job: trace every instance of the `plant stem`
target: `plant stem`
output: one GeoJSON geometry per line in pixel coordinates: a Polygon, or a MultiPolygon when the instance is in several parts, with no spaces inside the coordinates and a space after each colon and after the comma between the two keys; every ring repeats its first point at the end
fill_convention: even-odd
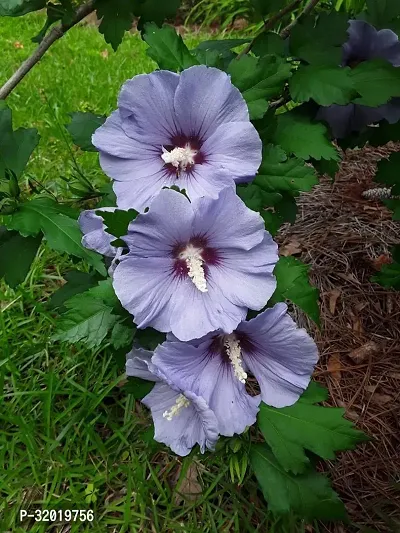
{"type": "Polygon", "coordinates": [[[17,70],[0,89],[0,100],[5,99],[33,67],[37,63],[38,63],[45,53],[52,45],[56,41],[62,37],[66,32],[82,20],[88,15],[95,10],[95,0],[88,0],[88,2],[80,6],[77,10],[72,20],[67,24],[63,24],[61,23],[54,27],[44,38],[29,58],[23,62],[17,70]]]}
{"type": "Polygon", "coordinates": [[[296,26],[299,21],[300,20],[309,14],[319,2],[321,0],[310,0],[307,4],[304,9],[297,18],[293,20],[290,24],[281,31],[280,36],[284,39],[285,39],[289,36],[291,31],[294,26],[296,26]]]}
{"type": "Polygon", "coordinates": [[[302,0],[293,0],[292,2],[265,22],[261,32],[241,51],[236,58],[238,60],[244,55],[250,52],[253,46],[255,41],[261,34],[270,30],[275,26],[277,22],[283,18],[286,15],[290,13],[297,7],[298,7],[302,0]]]}

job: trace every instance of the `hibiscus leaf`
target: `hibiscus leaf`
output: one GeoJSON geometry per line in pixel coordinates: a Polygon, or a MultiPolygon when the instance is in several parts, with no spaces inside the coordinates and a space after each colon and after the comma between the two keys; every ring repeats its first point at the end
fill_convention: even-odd
{"type": "Polygon", "coordinates": [[[249,43],[252,39],[227,39],[223,40],[209,40],[201,42],[193,51],[198,51],[202,50],[203,51],[214,50],[220,52],[226,52],[231,50],[241,45],[249,43]]]}
{"type": "Polygon", "coordinates": [[[268,100],[275,96],[279,95],[282,90],[285,83],[291,75],[291,66],[283,59],[277,56],[271,55],[258,59],[252,56],[244,55],[240,60],[234,59],[228,67],[228,72],[231,76],[231,81],[241,92],[248,105],[251,119],[261,119],[267,110],[268,106],[268,100]]]}
{"type": "Polygon", "coordinates": [[[110,342],[116,349],[120,349],[124,347],[131,349],[132,344],[135,331],[135,327],[131,319],[129,325],[124,322],[117,322],[113,328],[111,332],[110,342]]]}
{"type": "Polygon", "coordinates": [[[87,112],[75,112],[70,114],[72,120],[66,127],[72,138],[75,145],[79,146],[83,151],[98,151],[92,144],[92,136],[96,129],[97,129],[105,122],[106,118],[105,116],[95,114],[87,112]]]}
{"type": "Polygon", "coordinates": [[[329,396],[328,390],[320,384],[314,381],[311,381],[301,397],[301,401],[304,403],[309,403],[313,404],[322,402],[327,400],[329,396]]]}
{"type": "Polygon", "coordinates": [[[253,54],[259,57],[262,57],[266,55],[270,55],[285,56],[285,41],[280,37],[278,33],[272,32],[262,32],[256,37],[253,45],[251,50],[253,54]]]}
{"type": "Polygon", "coordinates": [[[253,183],[265,191],[272,192],[310,191],[318,182],[316,174],[313,168],[305,164],[303,160],[296,158],[288,158],[283,150],[279,147],[271,145],[267,145],[264,149],[262,163],[258,174],[253,183]]]}
{"type": "Polygon", "coordinates": [[[109,0],[97,0],[95,5],[97,9],[97,17],[101,22],[98,28],[99,32],[103,34],[105,41],[111,45],[115,52],[121,43],[125,32],[130,30],[132,27],[134,18],[133,9],[134,5],[132,0],[113,0],[112,2],[109,0]]]}
{"type": "Polygon", "coordinates": [[[138,214],[138,212],[133,209],[125,210],[121,210],[117,209],[112,212],[104,211],[100,210],[96,211],[97,215],[102,217],[105,225],[105,231],[111,235],[117,238],[127,235],[129,223],[135,219],[138,214]]]}
{"type": "Polygon", "coordinates": [[[18,179],[21,175],[33,151],[37,145],[40,138],[36,129],[28,129],[20,128],[14,131],[12,127],[12,113],[10,109],[3,105],[0,109],[0,178],[4,178],[6,174],[7,169],[12,170],[18,179]]]}
{"type": "Polygon", "coordinates": [[[140,400],[144,398],[148,394],[150,393],[154,386],[154,382],[144,380],[136,377],[128,376],[126,384],[122,388],[125,393],[132,395],[134,399],[140,400]]]}
{"type": "Polygon", "coordinates": [[[393,211],[393,217],[392,215],[393,220],[398,221],[400,220],[400,199],[396,198],[392,198],[394,199],[383,200],[383,202],[388,208],[389,209],[393,211]]]}
{"type": "Polygon", "coordinates": [[[140,16],[138,28],[141,32],[146,23],[153,22],[160,26],[166,19],[175,17],[177,11],[181,3],[181,0],[169,0],[165,2],[161,2],[158,0],[140,0],[135,9],[135,15],[140,16]]]}
{"type": "Polygon", "coordinates": [[[338,496],[331,487],[328,479],[325,475],[317,473],[311,468],[306,469],[301,475],[294,475],[285,471],[277,461],[267,444],[252,444],[250,451],[250,462],[262,490],[270,511],[279,514],[295,514],[308,521],[315,519],[328,520],[341,520],[346,521],[347,517],[345,508],[338,496]]]}
{"type": "Polygon", "coordinates": [[[64,304],[67,311],[60,316],[57,321],[57,329],[55,334],[51,339],[70,343],[83,342],[90,348],[100,346],[103,341],[121,319],[116,312],[118,312],[119,302],[114,292],[110,278],[100,282],[94,287],[67,300],[64,304]]]}
{"type": "Polygon", "coordinates": [[[379,29],[385,29],[390,27],[392,21],[400,16],[400,5],[398,0],[366,0],[367,8],[367,18],[368,22],[374,26],[379,29]]]}
{"type": "Polygon", "coordinates": [[[269,302],[269,305],[288,299],[300,308],[318,325],[320,324],[320,315],[318,302],[319,292],[317,288],[310,285],[308,274],[309,266],[303,263],[299,260],[291,256],[287,257],[281,257],[277,263],[274,270],[274,274],[277,280],[277,287],[269,302]]]}
{"type": "Polygon", "coordinates": [[[70,271],[64,275],[66,283],[55,292],[50,298],[47,303],[47,307],[50,309],[56,309],[62,307],[65,301],[80,293],[84,292],[88,289],[94,286],[99,282],[93,274],[83,272],[75,270],[76,271],[70,271]]]}
{"type": "Polygon", "coordinates": [[[5,218],[5,222],[8,228],[18,231],[25,236],[35,236],[42,231],[50,247],[57,251],[67,253],[85,260],[95,268],[101,275],[106,275],[106,271],[102,259],[100,255],[83,247],[81,243],[82,238],[82,234],[77,221],[70,216],[76,214],[70,208],[64,207],[53,200],[45,197],[38,197],[28,202],[21,204],[15,213],[5,218]]]}
{"type": "Polygon", "coordinates": [[[380,271],[376,275],[372,277],[372,281],[380,284],[381,286],[389,288],[393,288],[400,291],[400,246],[397,246],[392,249],[392,254],[394,262],[390,264],[383,265],[380,271]]]}
{"type": "Polygon", "coordinates": [[[179,72],[193,65],[199,64],[196,58],[193,56],[184,43],[182,38],[172,26],[164,25],[161,29],[154,24],[146,24],[144,30],[143,38],[149,46],[147,53],[159,66],[162,69],[170,70],[174,72],[179,72]]]}
{"type": "Polygon", "coordinates": [[[392,187],[392,195],[400,195],[400,153],[394,152],[390,155],[389,159],[385,159],[378,162],[378,166],[377,171],[375,177],[375,181],[392,187]]]}
{"type": "Polygon", "coordinates": [[[8,231],[2,226],[0,226],[0,278],[4,278],[6,282],[10,287],[14,288],[25,280],[42,240],[42,234],[40,233],[34,237],[25,237],[14,231],[8,231]]]}
{"type": "MultiPolygon", "coordinates": [[[[306,393],[306,401],[301,398],[292,406],[278,409],[261,403],[258,418],[258,425],[265,439],[279,463],[287,471],[291,471],[296,474],[304,472],[311,462],[304,450],[310,451],[326,460],[335,459],[335,452],[354,448],[359,441],[367,440],[365,434],[353,428],[353,423],[343,418],[345,410],[341,408],[325,407],[313,405],[306,393]]],[[[321,401],[321,396],[316,396],[315,392],[311,392],[311,396],[317,397],[317,401],[321,401]]]]}
{"type": "Polygon", "coordinates": [[[0,16],[10,16],[14,17],[18,16],[22,16],[28,13],[42,9],[46,6],[47,0],[0,0],[0,16]]]}
{"type": "Polygon", "coordinates": [[[32,38],[32,42],[39,43],[43,40],[49,28],[57,21],[61,20],[63,24],[67,24],[71,22],[73,17],[75,13],[72,5],[70,0],[63,0],[63,4],[57,4],[47,3],[47,17],[45,22],[41,30],[36,36],[32,38]]]}
{"type": "Polygon", "coordinates": [[[268,15],[272,13],[276,12],[283,8],[288,2],[288,0],[251,0],[251,3],[258,14],[263,18],[268,15]]]}
{"type": "Polygon", "coordinates": [[[371,107],[375,107],[388,102],[393,97],[400,97],[400,69],[394,66],[390,63],[382,59],[375,59],[362,62],[350,71],[350,75],[353,81],[355,89],[362,97],[354,100],[356,103],[371,107]]]}
{"type": "Polygon", "coordinates": [[[353,88],[353,82],[349,74],[350,68],[343,68],[327,65],[307,65],[309,66],[300,66],[289,83],[290,92],[294,101],[301,102],[307,102],[311,99],[320,105],[324,106],[328,106],[332,104],[344,105],[348,103],[357,95],[357,91],[353,88]]]}
{"type": "Polygon", "coordinates": [[[338,152],[328,138],[327,133],[327,127],[323,124],[318,122],[314,122],[302,108],[295,108],[294,110],[277,115],[277,127],[274,136],[274,143],[279,145],[287,152],[305,160],[312,158],[318,160],[322,159],[331,160],[338,160],[339,156],[338,152]]]}
{"type": "Polygon", "coordinates": [[[391,141],[396,142],[400,141],[400,121],[393,124],[389,124],[386,120],[382,120],[379,124],[379,127],[374,128],[370,128],[370,134],[368,138],[369,144],[373,146],[382,146],[386,144],[391,141]]]}
{"type": "Polygon", "coordinates": [[[306,18],[293,27],[290,35],[289,42],[291,55],[312,64],[333,65],[339,65],[341,62],[343,43],[347,41],[348,19],[348,15],[344,13],[330,12],[332,13],[321,13],[317,19],[306,18]]]}

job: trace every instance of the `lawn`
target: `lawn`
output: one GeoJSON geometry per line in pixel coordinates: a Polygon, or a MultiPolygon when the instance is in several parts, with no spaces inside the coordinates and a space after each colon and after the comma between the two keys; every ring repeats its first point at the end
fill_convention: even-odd
{"type": "MultiPolygon", "coordinates": [[[[0,283],[0,381],[4,393],[0,397],[0,462],[4,465],[0,480],[0,531],[29,531],[33,533],[52,531],[139,532],[206,532],[303,531],[303,527],[288,519],[283,522],[268,515],[265,504],[255,482],[248,474],[241,488],[231,478],[229,467],[222,453],[210,454],[200,461],[196,454],[181,460],[153,441],[147,413],[133,398],[122,391],[123,370],[107,346],[95,351],[50,342],[50,337],[56,320],[46,305],[48,298],[61,284],[64,274],[72,268],[86,269],[83,264],[74,265],[71,260],[51,252],[43,246],[26,281],[15,291],[0,283]],[[32,510],[37,509],[94,509],[94,522],[63,524],[56,526],[19,519],[19,509],[32,510]],[[200,492],[199,483],[203,493],[185,501],[178,493],[200,492]]],[[[25,174],[26,183],[62,193],[66,186],[63,177],[70,182],[79,170],[95,184],[108,182],[98,167],[97,154],[76,152],[64,127],[72,111],[89,111],[108,115],[115,107],[118,90],[123,82],[137,74],[154,70],[154,64],[145,54],[146,46],[137,33],[127,34],[117,53],[113,52],[93,25],[83,25],[72,30],[52,48],[9,97],[7,102],[12,110],[15,126],[36,127],[41,135],[40,145],[33,156],[25,174]]],[[[44,19],[41,15],[31,15],[18,19],[0,19],[0,44],[2,52],[0,84],[8,78],[35,46],[29,39],[39,31],[44,19]]],[[[187,36],[188,46],[195,46],[197,36],[187,36]]]]}

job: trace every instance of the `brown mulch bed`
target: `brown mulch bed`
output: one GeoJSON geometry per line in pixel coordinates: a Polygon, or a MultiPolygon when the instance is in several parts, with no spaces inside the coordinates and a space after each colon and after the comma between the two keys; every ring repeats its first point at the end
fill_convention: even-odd
{"type": "MultiPolygon", "coordinates": [[[[386,289],[369,280],[384,262],[390,262],[390,248],[400,240],[400,225],[392,221],[390,212],[379,202],[362,199],[362,191],[377,186],[372,182],[378,160],[388,155],[393,150],[400,151],[400,146],[391,145],[378,149],[348,150],[334,183],[327,177],[323,177],[319,186],[299,199],[299,214],[295,224],[284,228],[279,237],[280,244],[288,246],[305,262],[311,265],[311,282],[319,288],[322,325],[321,332],[300,310],[294,310],[297,322],[308,330],[319,346],[320,358],[315,377],[329,388],[331,405],[344,407],[348,417],[372,439],[355,450],[340,454],[338,460],[328,465],[333,484],[345,503],[351,519],[360,527],[367,527],[379,532],[400,531],[400,293],[386,289]]],[[[352,526],[334,526],[336,532],[353,531],[352,526]]]]}

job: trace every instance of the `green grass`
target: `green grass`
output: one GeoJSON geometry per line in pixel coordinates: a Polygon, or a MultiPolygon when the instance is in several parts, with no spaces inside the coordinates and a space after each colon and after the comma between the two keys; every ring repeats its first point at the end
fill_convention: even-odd
{"type": "MultiPolygon", "coordinates": [[[[57,318],[46,309],[46,300],[60,285],[64,273],[75,266],[69,258],[58,255],[42,247],[25,282],[15,291],[0,285],[0,410],[0,461],[3,468],[0,477],[0,531],[29,531],[33,533],[52,531],[50,524],[19,520],[19,509],[94,509],[94,523],[74,523],[69,531],[59,526],[57,531],[134,532],[166,533],[170,532],[205,533],[269,531],[290,532],[303,530],[291,519],[283,521],[270,517],[254,480],[248,474],[241,489],[230,479],[227,462],[223,454],[211,454],[180,459],[153,441],[147,411],[119,387],[124,372],[107,346],[97,351],[51,343],[49,339],[57,318]],[[176,500],[177,487],[173,481],[181,477],[191,462],[201,460],[203,466],[198,477],[204,491],[198,500],[183,503],[176,500]],[[94,501],[88,502],[87,489],[94,490],[94,501]]],[[[154,64],[145,54],[145,45],[137,34],[129,34],[116,54],[106,45],[94,26],[81,26],[68,33],[27,76],[8,99],[16,126],[37,127],[41,136],[41,141],[30,162],[26,173],[56,192],[63,192],[60,177],[73,178],[77,163],[87,177],[97,182],[107,181],[99,169],[96,154],[78,152],[73,147],[63,127],[71,111],[84,110],[107,114],[115,107],[118,90],[125,80],[137,74],[153,70],[154,64]]],[[[0,19],[0,44],[2,52],[0,83],[5,81],[34,48],[29,39],[38,32],[43,22],[42,15],[32,15],[19,19],[0,19]],[[17,40],[24,48],[15,48],[17,40]]],[[[192,46],[198,37],[187,39],[192,46]]]]}

